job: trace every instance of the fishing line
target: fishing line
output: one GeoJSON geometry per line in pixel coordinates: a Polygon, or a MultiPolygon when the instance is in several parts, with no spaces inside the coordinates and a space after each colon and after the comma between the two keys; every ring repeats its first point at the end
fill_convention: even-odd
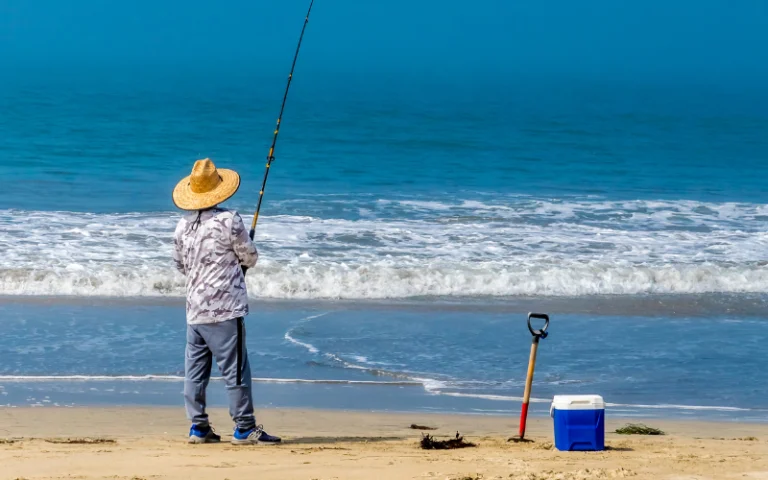
{"type": "Polygon", "coordinates": [[[263,196],[270,170],[271,164],[274,159],[274,153],[282,118],[294,72],[306,27],[308,23],[314,0],[311,0],[301,32],[291,68],[277,121],[272,142],[267,159],[266,167],[261,188],[259,192],[259,198],[249,234],[251,239],[253,240],[263,199],[263,196]]]}

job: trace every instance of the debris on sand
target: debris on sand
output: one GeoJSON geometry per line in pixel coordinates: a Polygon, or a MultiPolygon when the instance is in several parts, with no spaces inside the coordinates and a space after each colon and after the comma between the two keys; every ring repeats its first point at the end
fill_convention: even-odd
{"type": "Polygon", "coordinates": [[[609,479],[635,477],[638,473],[621,467],[617,469],[604,469],[600,468],[594,469],[587,469],[571,472],[559,472],[550,470],[539,472],[528,472],[515,475],[513,474],[509,476],[509,480],[580,480],[609,479]]]}
{"type": "Polygon", "coordinates": [[[421,448],[429,450],[434,449],[454,449],[471,447],[475,447],[476,445],[470,442],[466,442],[461,435],[457,431],[455,438],[447,440],[437,440],[432,436],[428,434],[424,435],[421,441],[421,448]]]}
{"type": "Polygon", "coordinates": [[[113,444],[117,442],[112,439],[106,438],[48,438],[43,441],[56,444],[113,444]]]}
{"type": "Polygon", "coordinates": [[[437,430],[437,428],[433,427],[426,426],[415,424],[411,424],[410,427],[410,429],[419,430],[437,430]]]}
{"type": "Polygon", "coordinates": [[[508,442],[521,443],[532,443],[535,441],[527,438],[522,438],[518,436],[515,436],[507,439],[508,442]]]}
{"type": "Polygon", "coordinates": [[[651,427],[641,424],[628,424],[623,427],[617,429],[615,433],[623,435],[665,435],[665,432],[659,429],[651,427]]]}

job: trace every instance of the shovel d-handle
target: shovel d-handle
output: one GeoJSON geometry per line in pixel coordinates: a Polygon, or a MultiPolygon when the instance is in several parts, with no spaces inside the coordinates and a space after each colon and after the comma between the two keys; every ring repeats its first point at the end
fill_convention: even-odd
{"type": "Polygon", "coordinates": [[[547,331],[549,324],[549,317],[547,314],[535,313],[529,313],[527,320],[528,328],[530,332],[534,337],[534,342],[537,343],[539,338],[547,338],[547,331]],[[544,326],[539,329],[534,329],[531,323],[531,319],[535,319],[541,319],[545,321],[544,326]]]}
{"type": "Polygon", "coordinates": [[[531,347],[527,374],[520,419],[519,439],[522,440],[525,434],[528,411],[535,366],[538,345],[541,338],[546,338],[549,324],[549,318],[547,314],[533,313],[529,313],[527,322],[529,330],[533,336],[533,339],[531,347]],[[544,320],[545,322],[543,327],[539,329],[534,329],[530,321],[534,318],[544,320]]]}

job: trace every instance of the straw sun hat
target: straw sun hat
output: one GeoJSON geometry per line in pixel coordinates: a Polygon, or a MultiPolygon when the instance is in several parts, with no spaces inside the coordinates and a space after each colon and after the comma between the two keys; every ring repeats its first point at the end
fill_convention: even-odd
{"type": "Polygon", "coordinates": [[[206,158],[195,162],[190,176],[183,178],[175,187],[173,193],[173,200],[175,205],[182,210],[201,210],[209,208],[223,202],[233,196],[237,191],[240,185],[240,179],[239,174],[232,170],[226,169],[218,169],[210,159],[206,158]]]}

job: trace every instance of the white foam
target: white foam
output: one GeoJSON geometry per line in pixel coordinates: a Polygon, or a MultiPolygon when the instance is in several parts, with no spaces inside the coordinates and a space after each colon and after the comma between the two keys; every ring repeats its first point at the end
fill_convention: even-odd
{"type": "MultiPolygon", "coordinates": [[[[522,397],[505,395],[455,392],[447,392],[442,389],[449,388],[448,382],[427,378],[413,378],[401,380],[382,381],[322,379],[280,378],[270,378],[254,377],[251,381],[260,383],[295,384],[319,384],[373,386],[419,386],[424,388],[427,393],[460,398],[473,398],[493,401],[512,402],[522,402],[522,397]]],[[[117,381],[140,382],[183,382],[184,377],[175,375],[116,375],[112,376],[104,375],[0,375],[0,381],[14,383],[37,382],[112,382],[117,381]]],[[[606,408],[615,409],[623,414],[636,410],[670,410],[693,411],[747,412],[757,410],[745,408],[725,406],[708,406],[669,404],[632,404],[606,403],[606,408]]],[[[551,398],[531,398],[530,403],[551,403],[551,398]]],[[[223,381],[222,377],[212,377],[211,381],[223,381]]],[[[37,400],[30,397],[30,402],[37,400]]],[[[2,392],[5,396],[8,392],[2,392]]]]}
{"type": "Polygon", "coordinates": [[[443,381],[438,380],[429,378],[424,378],[414,377],[413,380],[420,382],[428,393],[439,394],[441,390],[447,387],[447,383],[443,381]]]}
{"type": "Polygon", "coordinates": [[[739,412],[752,411],[752,409],[723,406],[704,406],[688,405],[666,404],[651,405],[643,404],[620,404],[606,403],[606,407],[623,407],[639,409],[663,409],[686,410],[718,411],[731,412],[739,412]]]}
{"type": "Polygon", "coordinates": [[[172,381],[176,382],[185,380],[183,376],[171,375],[118,375],[114,376],[102,375],[0,375],[0,381],[22,382],[51,381],[111,381],[115,380],[126,381],[172,381]]]}
{"type": "MultiPolygon", "coordinates": [[[[61,381],[94,382],[127,381],[133,382],[152,381],[184,382],[184,376],[166,375],[117,375],[113,376],[97,375],[40,375],[36,376],[10,375],[0,375],[0,381],[11,382],[54,382],[61,381]]],[[[422,386],[421,382],[415,381],[378,381],[356,380],[318,379],[284,378],[271,378],[253,377],[251,381],[261,383],[281,383],[292,384],[296,383],[317,384],[360,385],[386,385],[409,386],[422,386]]],[[[223,377],[211,377],[211,381],[223,381],[223,377]]]]}
{"type": "MultiPolygon", "coordinates": [[[[622,407],[626,409],[647,409],[662,410],[711,411],[734,412],[741,412],[752,411],[752,409],[724,406],[704,406],[690,405],[668,404],[658,404],[654,405],[644,404],[629,404],[605,403],[606,407],[611,408],[622,407]]],[[[522,401],[522,397],[502,395],[465,393],[457,392],[445,392],[438,389],[431,389],[430,393],[448,396],[464,398],[473,398],[496,401],[514,401],[518,402],[522,401]]],[[[551,403],[553,399],[537,398],[531,398],[530,403],[551,403]]]]}
{"type": "Polygon", "coordinates": [[[450,205],[441,202],[431,201],[399,201],[398,204],[402,206],[411,207],[416,209],[429,210],[435,210],[446,211],[451,209],[450,205]]]}
{"type": "MultiPolygon", "coordinates": [[[[736,293],[768,293],[768,270],[759,265],[737,266],[706,263],[699,265],[618,265],[601,262],[571,262],[554,265],[510,265],[503,262],[461,263],[455,265],[393,266],[385,262],[373,262],[368,265],[354,267],[336,263],[318,263],[306,268],[299,268],[292,265],[266,266],[250,270],[247,281],[250,295],[256,298],[313,299],[379,299],[424,296],[503,296],[526,295],[575,296],[581,295],[705,293],[713,292],[736,293]]],[[[80,273],[44,271],[0,270],[0,294],[15,295],[134,296],[184,296],[183,279],[170,269],[149,268],[121,270],[105,267],[100,270],[80,273]]]]}
{"type": "MultiPolygon", "coordinates": [[[[248,273],[249,293],[254,297],[283,298],[399,298],[419,296],[468,296],[635,294],[650,293],[768,293],[768,272],[763,261],[768,242],[768,205],[756,204],[649,201],[612,202],[596,200],[548,201],[524,197],[481,201],[369,200],[354,207],[366,209],[365,217],[346,219],[283,215],[263,218],[256,239],[261,251],[260,264],[248,273]]],[[[0,295],[183,296],[184,280],[170,265],[171,237],[178,215],[171,213],[139,214],[112,214],[0,211],[0,295]]],[[[340,196],[338,202],[353,202],[340,196]]]]}
{"type": "MultiPolygon", "coordinates": [[[[294,333],[296,326],[287,331],[284,335],[284,339],[295,345],[302,347],[309,351],[312,354],[316,354],[320,352],[314,345],[298,340],[291,335],[294,333]]],[[[300,325],[304,324],[314,319],[319,318],[328,314],[330,312],[319,313],[321,314],[312,315],[308,316],[300,320],[300,325]]]]}
{"type": "Polygon", "coordinates": [[[312,354],[316,354],[320,351],[315,347],[308,343],[302,342],[298,340],[291,336],[291,331],[285,333],[284,338],[291,343],[304,348],[312,354]]]}
{"type": "MultiPolygon", "coordinates": [[[[436,394],[455,397],[466,398],[473,398],[497,401],[517,401],[521,402],[523,399],[522,397],[501,395],[483,394],[471,394],[455,392],[443,392],[437,391],[436,394]]],[[[533,398],[528,399],[530,403],[548,403],[552,401],[547,399],[533,398]]]]}

